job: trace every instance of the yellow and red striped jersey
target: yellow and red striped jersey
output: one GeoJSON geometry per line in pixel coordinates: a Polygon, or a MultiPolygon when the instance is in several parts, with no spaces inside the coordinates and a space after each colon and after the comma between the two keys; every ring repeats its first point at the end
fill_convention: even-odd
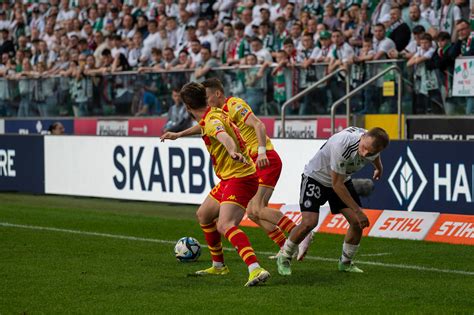
{"type": "Polygon", "coordinates": [[[240,133],[239,129],[221,109],[210,106],[206,113],[199,123],[202,133],[202,137],[211,156],[211,158],[216,175],[222,180],[233,178],[241,178],[256,173],[256,168],[248,153],[248,152],[245,142],[240,133]],[[238,150],[246,159],[248,164],[233,160],[227,151],[224,145],[217,140],[217,135],[222,132],[226,132],[235,142],[238,150]]]}
{"type": "MultiPolygon", "coordinates": [[[[253,113],[251,108],[243,99],[235,97],[228,97],[222,109],[223,111],[227,113],[232,121],[236,124],[240,131],[242,136],[246,143],[250,156],[254,156],[258,154],[258,140],[257,135],[254,128],[245,124],[245,122],[252,113],[253,113]]],[[[273,150],[274,148],[268,136],[266,136],[266,150],[273,150]]]]}

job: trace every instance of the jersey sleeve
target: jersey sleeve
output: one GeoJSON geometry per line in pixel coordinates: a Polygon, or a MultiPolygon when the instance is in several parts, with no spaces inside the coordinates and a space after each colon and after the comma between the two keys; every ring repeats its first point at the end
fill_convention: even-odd
{"type": "Polygon", "coordinates": [[[229,114],[229,115],[232,121],[236,122],[240,121],[244,121],[245,122],[252,113],[252,109],[251,108],[246,102],[242,100],[237,100],[239,101],[232,101],[229,107],[228,106],[229,114]]]}
{"type": "Polygon", "coordinates": [[[340,149],[338,148],[333,148],[331,151],[330,166],[331,170],[337,173],[342,175],[346,175],[347,160],[342,157],[342,153],[340,149]]]}
{"type": "MultiPolygon", "coordinates": [[[[335,172],[342,175],[346,175],[347,161],[348,160],[344,157],[344,153],[350,148],[351,138],[347,132],[341,132],[334,137],[334,142],[331,142],[329,149],[330,149],[330,169],[335,172]]],[[[349,127],[347,130],[351,130],[349,127]]]]}
{"type": "Polygon", "coordinates": [[[224,132],[225,132],[225,127],[222,121],[218,119],[214,118],[215,119],[210,119],[205,125],[204,127],[203,134],[208,136],[211,137],[216,138],[219,133],[224,132]]]}

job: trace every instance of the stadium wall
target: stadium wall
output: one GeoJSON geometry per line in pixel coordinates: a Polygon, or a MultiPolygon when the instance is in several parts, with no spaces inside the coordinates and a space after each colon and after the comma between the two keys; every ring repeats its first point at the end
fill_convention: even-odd
{"type": "Polygon", "coordinates": [[[2,135],[0,138],[0,191],[17,191],[44,194],[44,180],[45,176],[44,167],[44,138],[40,136],[28,136],[28,137],[17,135],[2,135]]]}
{"type": "MultiPolygon", "coordinates": [[[[157,138],[73,136],[20,136],[2,135],[0,139],[0,191],[12,191],[166,202],[200,204],[217,180],[214,176],[208,155],[200,138],[187,138],[161,144],[157,138]]],[[[473,142],[394,141],[383,155],[385,174],[384,179],[378,183],[371,198],[363,201],[364,205],[374,209],[366,210],[372,226],[365,230],[366,235],[474,245],[474,208],[472,204],[474,173],[474,166],[472,160],[473,142]]],[[[295,220],[299,219],[299,188],[301,172],[305,164],[326,141],[298,139],[289,140],[275,139],[274,144],[282,159],[284,167],[280,182],[276,188],[272,202],[280,204],[276,206],[295,220]]],[[[341,215],[331,215],[326,207],[321,210],[320,225],[316,228],[322,232],[344,234],[349,225],[341,215]]],[[[370,177],[373,171],[369,169],[363,172],[360,177],[370,177]]],[[[246,219],[243,224],[252,224],[246,219]]]]}
{"type": "MultiPolygon", "coordinates": [[[[65,134],[72,135],[124,136],[156,137],[162,135],[162,130],[167,121],[166,117],[136,118],[125,118],[69,118],[47,119],[37,119],[33,118],[25,119],[9,118],[4,121],[0,119],[0,134],[46,134],[49,127],[53,122],[60,121],[65,127],[65,134]]],[[[319,117],[310,119],[291,119],[287,121],[285,129],[285,134],[287,138],[315,139],[328,139],[331,133],[329,117],[319,117]]],[[[280,120],[269,117],[260,118],[266,127],[267,134],[272,135],[277,138],[281,138],[283,135],[282,125],[280,120]]],[[[347,122],[345,118],[336,118],[336,124],[337,130],[342,130],[347,126],[347,122]]]]}

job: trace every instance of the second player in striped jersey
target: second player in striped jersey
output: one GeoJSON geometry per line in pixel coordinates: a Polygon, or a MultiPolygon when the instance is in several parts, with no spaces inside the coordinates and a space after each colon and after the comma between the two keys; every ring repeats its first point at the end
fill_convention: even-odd
{"type": "MultiPolygon", "coordinates": [[[[268,207],[269,201],[280,176],[282,167],[281,159],[266,134],[265,126],[261,120],[254,114],[250,106],[242,99],[235,97],[226,98],[224,92],[224,88],[222,84],[218,79],[213,78],[202,82],[206,88],[208,105],[220,108],[229,115],[230,119],[237,125],[248,148],[250,156],[257,166],[257,174],[259,178],[259,187],[257,193],[249,203],[247,210],[248,217],[264,229],[268,236],[281,248],[286,239],[284,232],[290,233],[296,225],[292,220],[285,216],[279,211],[268,207]]],[[[181,137],[200,133],[197,127],[193,127],[179,133],[165,133],[160,139],[176,139],[181,137]]],[[[312,239],[312,234],[308,234],[304,241],[300,243],[300,247],[297,256],[298,260],[302,260],[312,239]]]]}

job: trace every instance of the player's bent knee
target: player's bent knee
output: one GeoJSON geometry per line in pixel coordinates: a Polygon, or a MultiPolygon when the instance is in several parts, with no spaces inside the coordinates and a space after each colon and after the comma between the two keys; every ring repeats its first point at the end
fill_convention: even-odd
{"type": "Polygon", "coordinates": [[[196,212],[196,217],[199,223],[202,224],[208,224],[213,222],[212,218],[210,218],[209,211],[205,210],[207,209],[199,208],[196,212]]]}
{"type": "Polygon", "coordinates": [[[227,230],[234,226],[233,224],[225,222],[222,222],[218,221],[217,224],[217,229],[220,234],[224,236],[227,231],[227,230]]]}

